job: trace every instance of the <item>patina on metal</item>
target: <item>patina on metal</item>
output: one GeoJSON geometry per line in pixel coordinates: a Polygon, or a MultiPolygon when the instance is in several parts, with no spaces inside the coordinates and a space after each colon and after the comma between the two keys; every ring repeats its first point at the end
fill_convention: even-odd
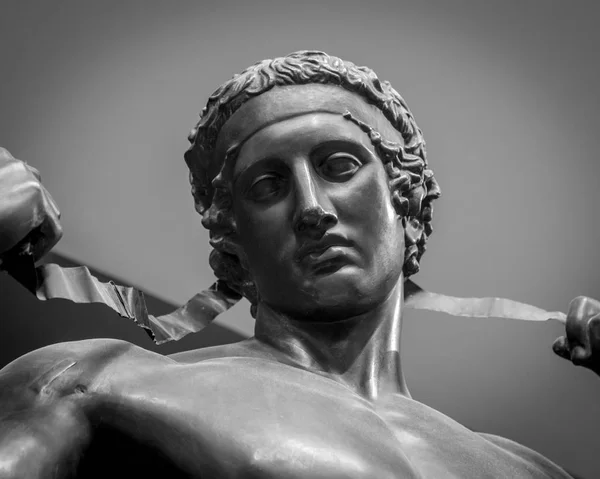
{"type": "MultiPolygon", "coordinates": [[[[406,278],[417,272],[431,230],[432,204],[440,190],[427,163],[421,131],[400,95],[368,69],[319,52],[299,52],[282,58],[260,62],[226,83],[212,95],[189,139],[192,145],[185,158],[190,169],[193,195],[214,249],[210,263],[216,274],[234,293],[249,299],[256,322],[255,337],[239,343],[187,352],[165,357],[117,340],[94,340],[54,345],[31,353],[8,365],[0,374],[0,476],[13,478],[128,477],[257,478],[568,478],[568,473],[540,455],[509,440],[469,430],[443,414],[411,398],[403,376],[400,342],[406,278]]],[[[567,320],[567,336],[556,342],[556,352],[598,372],[600,302],[581,297],[572,303],[567,320]]],[[[29,232],[14,233],[18,219],[37,217],[30,230],[43,223],[38,206],[49,201],[18,200],[24,181],[9,183],[14,206],[0,214],[8,236],[6,251],[29,232]]],[[[42,252],[53,240],[53,228],[44,230],[42,252]]]]}

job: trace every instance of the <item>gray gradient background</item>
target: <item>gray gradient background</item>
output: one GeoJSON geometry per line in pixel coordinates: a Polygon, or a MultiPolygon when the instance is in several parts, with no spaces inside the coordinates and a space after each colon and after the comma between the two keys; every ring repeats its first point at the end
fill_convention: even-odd
{"type": "MultiPolygon", "coordinates": [[[[436,207],[433,236],[416,280],[427,289],[462,296],[504,296],[552,310],[565,310],[571,298],[581,294],[600,297],[600,216],[596,194],[599,175],[599,8],[595,1],[370,1],[270,2],[266,1],[126,2],[40,1],[2,1],[0,20],[0,144],[41,170],[43,179],[63,212],[65,236],[56,249],[59,253],[120,277],[170,302],[179,304],[212,282],[206,234],[193,208],[182,155],[187,147],[186,136],[210,93],[231,75],[255,61],[301,49],[320,49],[374,69],[406,98],[427,138],[429,159],[444,192],[436,207]]],[[[403,347],[408,383],[413,396],[476,430],[503,435],[534,448],[565,467],[588,478],[600,477],[600,378],[554,356],[549,345],[562,332],[559,324],[530,324],[497,320],[470,320],[410,311],[405,319],[403,347]]],[[[245,302],[218,321],[248,335],[253,327],[245,302]]]]}

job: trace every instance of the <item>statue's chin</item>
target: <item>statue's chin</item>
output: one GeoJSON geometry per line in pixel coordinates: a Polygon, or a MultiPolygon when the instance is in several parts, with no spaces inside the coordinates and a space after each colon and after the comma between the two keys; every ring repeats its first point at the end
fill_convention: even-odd
{"type": "Polygon", "coordinates": [[[311,275],[305,279],[293,298],[281,299],[270,304],[272,308],[296,319],[329,322],[344,320],[365,313],[385,301],[401,279],[401,274],[389,274],[385,276],[373,275],[362,269],[351,265],[341,267],[311,275]]]}

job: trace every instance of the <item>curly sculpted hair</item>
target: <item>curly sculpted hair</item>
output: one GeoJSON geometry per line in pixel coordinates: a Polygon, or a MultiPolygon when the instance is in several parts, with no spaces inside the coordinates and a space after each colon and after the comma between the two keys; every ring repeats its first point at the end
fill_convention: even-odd
{"type": "Polygon", "coordinates": [[[403,138],[404,144],[383,138],[380,133],[348,113],[345,117],[359,126],[370,138],[387,172],[393,206],[404,222],[406,251],[403,271],[406,278],[419,271],[419,262],[426,248],[426,242],[432,231],[432,202],[440,196],[440,189],[427,164],[423,135],[403,98],[387,81],[380,81],[372,70],[318,51],[300,51],[280,58],[263,60],[248,68],[225,83],[212,94],[200,115],[200,119],[189,135],[191,146],[185,154],[185,159],[190,171],[190,180],[196,208],[203,218],[202,223],[210,232],[210,243],[213,248],[209,260],[216,276],[234,291],[246,297],[252,303],[252,314],[255,316],[258,294],[249,272],[243,265],[232,237],[236,227],[231,208],[231,193],[220,172],[224,165],[235,159],[235,148],[230,149],[223,160],[213,158],[218,135],[225,122],[248,100],[278,86],[317,84],[336,85],[360,96],[369,103],[376,106],[403,138]],[[222,161],[218,166],[214,161],[222,161]]]}

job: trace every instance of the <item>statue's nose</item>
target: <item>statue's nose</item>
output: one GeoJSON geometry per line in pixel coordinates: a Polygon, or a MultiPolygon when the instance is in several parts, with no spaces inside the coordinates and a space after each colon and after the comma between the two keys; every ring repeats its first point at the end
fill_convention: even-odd
{"type": "Polygon", "coordinates": [[[294,185],[296,205],[293,222],[293,226],[296,233],[319,237],[338,223],[338,219],[335,213],[332,205],[325,191],[322,191],[313,169],[309,162],[300,162],[294,170],[294,185]]]}
{"type": "Polygon", "coordinates": [[[315,207],[314,208],[303,210],[298,216],[294,224],[294,230],[300,234],[306,234],[310,236],[320,237],[325,234],[325,232],[335,226],[338,222],[337,216],[333,213],[325,211],[322,207],[315,207]]]}

